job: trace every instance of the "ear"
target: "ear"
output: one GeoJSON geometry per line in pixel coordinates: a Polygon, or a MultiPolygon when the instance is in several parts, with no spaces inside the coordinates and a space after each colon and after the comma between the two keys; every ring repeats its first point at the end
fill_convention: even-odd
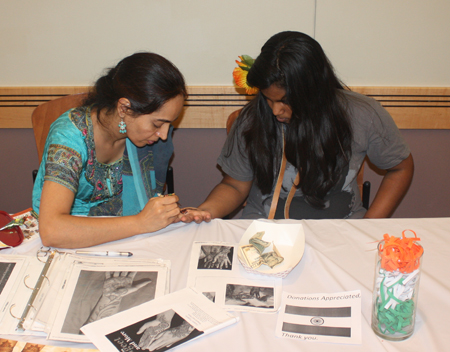
{"type": "Polygon", "coordinates": [[[120,98],[117,103],[117,111],[120,117],[124,117],[128,113],[128,109],[132,108],[131,107],[131,104],[129,100],[125,98],[120,98]]]}

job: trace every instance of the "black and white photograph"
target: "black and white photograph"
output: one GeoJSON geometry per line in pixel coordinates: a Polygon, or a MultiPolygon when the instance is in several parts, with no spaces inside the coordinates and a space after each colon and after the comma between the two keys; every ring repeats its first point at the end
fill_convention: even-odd
{"type": "Polygon", "coordinates": [[[106,335],[106,338],[120,351],[132,352],[142,350],[163,352],[194,338],[204,333],[196,329],[178,314],[174,310],[170,309],[149,318],[128,326],[106,335]]]}
{"type": "Polygon", "coordinates": [[[1,294],[7,283],[15,266],[16,266],[16,263],[0,263],[0,294],[1,294]]]}
{"type": "Polygon", "coordinates": [[[261,308],[274,308],[274,287],[264,287],[243,285],[227,284],[226,289],[225,305],[232,305],[247,306],[261,308]]]}
{"type": "Polygon", "coordinates": [[[200,254],[198,260],[198,264],[197,269],[211,269],[228,270],[232,270],[233,261],[233,257],[234,247],[230,246],[212,245],[202,245],[200,250],[200,254]]]}
{"type": "Polygon", "coordinates": [[[215,303],[216,292],[202,292],[204,296],[208,298],[208,299],[214,303],[215,303]]]}
{"type": "Polygon", "coordinates": [[[102,271],[95,271],[81,270],[78,279],[61,331],[62,333],[75,334],[82,334],[79,329],[84,325],[101,319],[151,300],[155,298],[155,292],[158,275],[158,272],[154,271],[145,272],[141,271],[120,272],[102,271]]]}

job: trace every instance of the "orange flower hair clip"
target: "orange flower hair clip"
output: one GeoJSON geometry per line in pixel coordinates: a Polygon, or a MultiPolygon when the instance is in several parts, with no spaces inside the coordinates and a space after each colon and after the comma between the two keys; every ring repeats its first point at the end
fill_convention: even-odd
{"type": "Polygon", "coordinates": [[[247,78],[248,72],[253,64],[255,60],[247,55],[238,56],[241,61],[235,60],[238,65],[233,71],[233,77],[236,84],[238,86],[246,89],[246,94],[255,94],[258,92],[258,88],[250,87],[247,82],[247,78]]]}

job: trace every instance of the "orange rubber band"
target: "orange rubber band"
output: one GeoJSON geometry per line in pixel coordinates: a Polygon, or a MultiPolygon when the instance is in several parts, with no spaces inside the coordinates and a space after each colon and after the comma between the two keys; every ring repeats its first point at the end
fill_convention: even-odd
{"type": "Polygon", "coordinates": [[[381,268],[382,268],[388,271],[395,271],[397,270],[403,273],[410,273],[419,268],[420,263],[420,259],[423,253],[423,248],[415,242],[420,241],[420,239],[413,230],[404,230],[402,233],[402,238],[398,238],[394,236],[384,235],[384,245],[380,245],[381,259],[381,268]],[[406,237],[405,232],[411,231],[415,237],[406,237]]]}

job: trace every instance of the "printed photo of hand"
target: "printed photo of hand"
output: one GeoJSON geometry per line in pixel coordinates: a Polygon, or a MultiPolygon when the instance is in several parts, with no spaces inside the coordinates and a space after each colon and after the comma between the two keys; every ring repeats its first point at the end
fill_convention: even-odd
{"type": "Polygon", "coordinates": [[[219,269],[226,268],[228,268],[229,264],[231,267],[231,263],[228,257],[229,249],[227,249],[220,252],[215,256],[213,261],[212,262],[212,267],[219,269]]]}
{"type": "Polygon", "coordinates": [[[138,285],[133,282],[137,272],[105,272],[105,280],[103,284],[102,295],[92,311],[88,319],[85,324],[110,316],[118,312],[120,304],[123,298],[128,295],[135,292],[150,283],[152,283],[150,279],[143,280],[138,285]]]}
{"type": "Polygon", "coordinates": [[[149,345],[148,349],[151,351],[155,351],[159,349],[169,347],[173,344],[187,337],[194,329],[194,327],[185,321],[180,326],[171,328],[162,332],[156,336],[152,343],[149,345]]]}
{"type": "Polygon", "coordinates": [[[232,261],[231,259],[233,255],[232,251],[233,247],[227,246],[205,245],[201,247],[201,251],[199,256],[198,269],[224,269],[231,270],[232,266],[232,261]]]}
{"type": "Polygon", "coordinates": [[[158,335],[169,328],[172,319],[175,313],[172,309],[163,313],[157,315],[155,320],[146,323],[138,330],[137,334],[142,335],[139,341],[139,347],[143,349],[148,349],[155,339],[157,335],[158,335]]]}

